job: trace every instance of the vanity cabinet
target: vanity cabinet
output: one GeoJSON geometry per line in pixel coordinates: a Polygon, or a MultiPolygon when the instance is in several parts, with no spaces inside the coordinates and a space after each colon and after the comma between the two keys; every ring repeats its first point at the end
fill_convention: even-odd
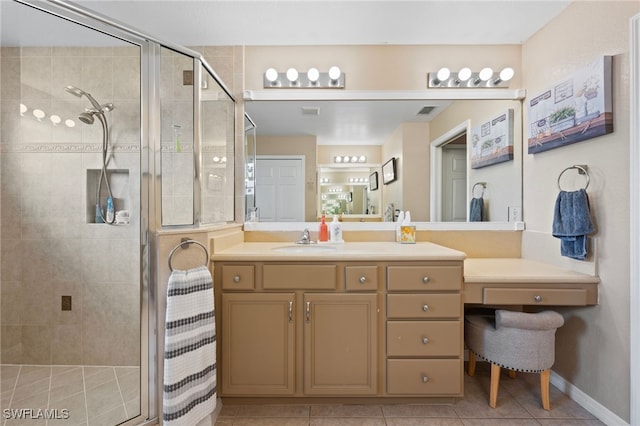
{"type": "Polygon", "coordinates": [[[214,280],[219,286],[221,332],[218,336],[221,396],[359,397],[453,397],[462,395],[463,348],[462,317],[462,261],[377,261],[373,262],[355,261],[302,262],[247,261],[243,262],[214,262],[214,280]]]}
{"type": "Polygon", "coordinates": [[[463,390],[463,311],[460,291],[462,287],[462,266],[388,266],[387,271],[387,319],[386,323],[387,343],[387,394],[392,395],[457,396],[462,396],[463,390]]]}

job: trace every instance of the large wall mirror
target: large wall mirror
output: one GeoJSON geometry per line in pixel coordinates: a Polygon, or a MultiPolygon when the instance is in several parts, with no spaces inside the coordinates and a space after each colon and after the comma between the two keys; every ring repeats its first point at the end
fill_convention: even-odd
{"type": "Polygon", "coordinates": [[[309,100],[245,99],[245,108],[257,125],[257,156],[284,155],[303,156],[308,170],[303,177],[307,200],[302,221],[316,221],[321,213],[336,214],[359,221],[388,221],[385,210],[411,210],[413,220],[420,222],[465,222],[477,220],[492,222],[520,221],[522,200],[522,104],[515,95],[507,99],[417,99],[415,94],[404,99],[355,99],[309,100]],[[380,167],[392,158],[396,161],[396,180],[384,185],[380,167]],[[471,208],[475,198],[482,200],[483,217],[472,216],[471,208]],[[377,175],[377,182],[371,182],[372,177],[377,175]]]}

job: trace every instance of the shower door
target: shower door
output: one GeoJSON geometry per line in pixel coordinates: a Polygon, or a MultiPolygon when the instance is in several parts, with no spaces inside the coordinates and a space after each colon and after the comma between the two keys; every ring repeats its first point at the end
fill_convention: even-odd
{"type": "Polygon", "coordinates": [[[74,425],[141,423],[148,413],[142,383],[146,383],[147,352],[141,330],[146,330],[143,312],[144,281],[148,276],[148,264],[141,254],[147,252],[145,232],[147,202],[140,195],[150,191],[140,185],[147,166],[143,160],[143,141],[141,137],[141,85],[142,43],[123,36],[113,37],[109,28],[93,29],[17,2],[1,1],[1,72],[0,193],[1,211],[1,329],[0,352],[3,419],[30,418],[35,414],[48,419],[67,420],[74,425]]]}

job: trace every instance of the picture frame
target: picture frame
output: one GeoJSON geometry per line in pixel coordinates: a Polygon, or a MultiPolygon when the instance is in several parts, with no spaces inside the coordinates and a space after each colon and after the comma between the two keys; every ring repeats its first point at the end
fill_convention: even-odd
{"type": "Polygon", "coordinates": [[[396,158],[392,156],[392,158],[382,165],[382,176],[383,184],[385,185],[389,184],[393,182],[397,179],[396,170],[396,158]]]}
{"type": "Polygon", "coordinates": [[[379,172],[375,171],[369,175],[369,190],[372,191],[378,190],[378,173],[379,172]]]}

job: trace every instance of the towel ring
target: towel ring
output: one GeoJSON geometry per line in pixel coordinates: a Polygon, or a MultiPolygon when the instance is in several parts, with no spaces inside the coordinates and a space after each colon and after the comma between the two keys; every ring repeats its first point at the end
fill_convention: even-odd
{"type": "Polygon", "coordinates": [[[478,182],[474,184],[472,188],[472,197],[475,197],[475,189],[478,185],[482,187],[482,191],[480,195],[481,197],[484,195],[484,191],[486,187],[486,182],[478,182]]]}
{"type": "Polygon", "coordinates": [[[209,256],[208,250],[205,245],[195,240],[189,239],[182,239],[181,243],[175,246],[170,252],[168,256],[168,265],[171,272],[173,272],[172,262],[172,258],[175,252],[180,248],[187,249],[190,244],[195,244],[199,246],[204,250],[205,256],[205,262],[204,266],[208,266],[209,256]]]}
{"type": "Polygon", "coordinates": [[[561,178],[564,173],[569,170],[573,169],[577,169],[579,174],[582,174],[586,176],[586,182],[584,187],[585,191],[588,187],[590,182],[590,177],[587,170],[587,166],[585,165],[573,165],[571,166],[566,168],[559,174],[557,182],[558,188],[561,192],[562,190],[560,183],[561,178]]]}

